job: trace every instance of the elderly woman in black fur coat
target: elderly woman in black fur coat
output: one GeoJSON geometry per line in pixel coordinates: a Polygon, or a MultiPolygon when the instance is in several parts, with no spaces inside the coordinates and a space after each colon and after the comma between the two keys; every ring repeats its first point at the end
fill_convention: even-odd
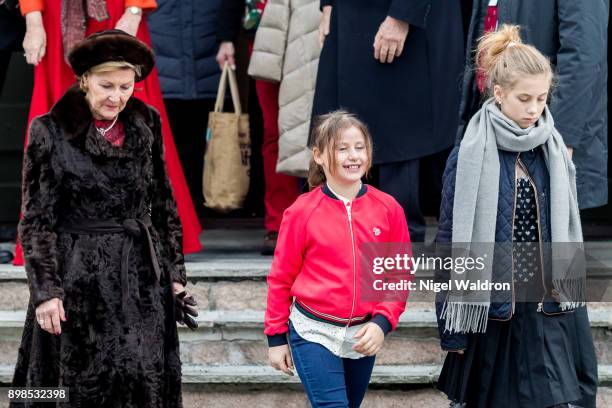
{"type": "MultiPolygon", "coordinates": [[[[13,383],[15,387],[68,387],[69,407],[181,407],[181,368],[176,320],[195,329],[195,300],[185,292],[186,277],[181,245],[182,230],[164,164],[160,119],[158,112],[132,96],[135,82],[143,79],[153,69],[154,59],[150,49],[135,38],[119,30],[109,30],[91,36],[75,46],[68,59],[79,80],[79,85],[69,89],[48,114],[36,118],[31,124],[29,141],[24,162],[22,219],[19,225],[31,295],[13,383]]],[[[13,406],[36,406],[28,403],[13,406]]]]}

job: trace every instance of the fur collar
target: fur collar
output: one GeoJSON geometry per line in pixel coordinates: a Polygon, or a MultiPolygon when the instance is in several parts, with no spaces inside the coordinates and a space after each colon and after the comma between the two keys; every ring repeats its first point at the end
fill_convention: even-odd
{"type": "MultiPolygon", "coordinates": [[[[75,137],[81,135],[86,132],[94,120],[84,93],[76,84],[67,90],[66,92],[52,108],[50,114],[56,121],[69,138],[75,137]]],[[[120,120],[127,122],[134,121],[134,119],[143,119],[148,126],[153,126],[152,113],[153,109],[137,98],[131,97],[126,106],[119,116],[120,120]]]]}
{"type": "Polygon", "coordinates": [[[77,146],[81,146],[91,154],[96,156],[119,157],[126,157],[149,149],[153,142],[156,122],[155,118],[157,114],[156,110],[135,97],[130,98],[124,109],[118,116],[124,125],[126,136],[124,147],[118,148],[113,146],[96,133],[94,120],[84,93],[76,86],[72,86],[51,109],[50,116],[59,127],[66,138],[77,146]]]}

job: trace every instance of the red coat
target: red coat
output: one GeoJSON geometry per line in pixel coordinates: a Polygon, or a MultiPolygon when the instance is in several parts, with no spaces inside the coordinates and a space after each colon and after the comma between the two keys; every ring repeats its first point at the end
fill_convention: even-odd
{"type": "MultiPolygon", "coordinates": [[[[24,16],[28,13],[34,11],[44,11],[46,0],[19,0],[20,11],[24,16]]],[[[154,9],[158,6],[156,0],[124,0],[124,8],[135,6],[144,9],[154,9]]]]}
{"type": "Polygon", "coordinates": [[[384,329],[394,329],[405,307],[405,296],[399,301],[366,301],[362,284],[368,277],[361,267],[363,245],[371,242],[384,243],[403,243],[403,248],[409,249],[410,239],[403,209],[391,196],[365,184],[358,195],[350,204],[350,218],[343,202],[332,193],[327,186],[319,187],[299,197],[294,204],[285,211],[280,229],[274,258],[268,278],[268,293],[265,317],[265,331],[271,346],[286,343],[285,334],[288,330],[288,321],[293,297],[299,305],[301,310],[305,310],[318,319],[341,325],[349,325],[363,322],[370,318],[384,329]]]}

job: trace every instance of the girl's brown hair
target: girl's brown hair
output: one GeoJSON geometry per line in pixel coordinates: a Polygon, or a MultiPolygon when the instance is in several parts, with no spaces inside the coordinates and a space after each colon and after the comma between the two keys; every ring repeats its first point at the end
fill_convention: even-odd
{"type": "MultiPolygon", "coordinates": [[[[341,131],[353,127],[357,128],[364,136],[366,149],[368,160],[366,171],[366,177],[368,176],[372,163],[372,155],[373,143],[367,126],[354,115],[344,110],[337,110],[330,113],[323,115],[317,117],[313,130],[313,134],[311,148],[315,148],[320,152],[327,155],[328,161],[330,164],[330,172],[334,173],[336,164],[335,147],[341,131]]],[[[324,169],[311,158],[308,176],[308,183],[311,189],[324,183],[326,180],[324,169]]]]}
{"type": "Polygon", "coordinates": [[[476,51],[476,59],[477,69],[485,75],[489,82],[489,93],[496,84],[505,89],[511,89],[519,78],[525,75],[537,75],[546,74],[550,76],[552,86],[553,74],[550,62],[544,55],[533,46],[523,43],[520,36],[520,26],[504,24],[496,31],[488,33],[479,39],[476,51]]]}

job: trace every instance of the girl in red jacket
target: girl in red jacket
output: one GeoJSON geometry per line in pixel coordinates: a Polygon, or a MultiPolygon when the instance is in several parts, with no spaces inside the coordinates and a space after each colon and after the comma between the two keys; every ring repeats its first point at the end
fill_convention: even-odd
{"type": "Polygon", "coordinates": [[[308,180],[312,191],[301,196],[284,212],[273,263],[268,278],[268,293],[264,332],[268,337],[270,363],[275,368],[292,376],[293,361],[313,407],[326,406],[358,407],[366,392],[376,355],[382,347],[386,334],[396,327],[399,318],[405,307],[405,295],[390,301],[372,301],[365,296],[364,284],[370,275],[362,267],[363,245],[371,243],[403,243],[403,249],[408,248],[410,240],[403,209],[391,196],[361,182],[362,177],[367,174],[372,162],[372,141],[366,126],[352,115],[342,111],[336,111],[321,117],[314,131],[313,155],[308,180]]]}

